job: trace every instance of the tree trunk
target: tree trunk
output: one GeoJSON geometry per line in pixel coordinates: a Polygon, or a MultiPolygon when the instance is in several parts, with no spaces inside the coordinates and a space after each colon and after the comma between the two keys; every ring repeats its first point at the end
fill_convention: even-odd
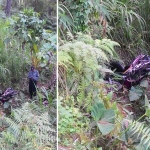
{"type": "Polygon", "coordinates": [[[12,0],[7,0],[6,4],[5,11],[6,16],[10,16],[10,12],[11,8],[12,0]]]}

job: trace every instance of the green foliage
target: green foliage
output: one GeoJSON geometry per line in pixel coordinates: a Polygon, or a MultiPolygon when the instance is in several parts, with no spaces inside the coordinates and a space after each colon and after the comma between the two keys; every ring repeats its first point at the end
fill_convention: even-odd
{"type": "Polygon", "coordinates": [[[80,33],[76,34],[78,35],[77,39],[78,41],[82,41],[86,43],[87,44],[91,44],[93,46],[102,50],[111,56],[115,55],[116,57],[117,53],[115,51],[114,47],[116,46],[120,46],[117,42],[113,41],[110,39],[106,39],[104,38],[100,40],[101,39],[93,39],[91,36],[91,35],[84,34],[80,33]]]}
{"type": "Polygon", "coordinates": [[[148,88],[148,80],[143,80],[140,82],[140,86],[146,88],[148,88]]]}
{"type": "Polygon", "coordinates": [[[137,117],[139,117],[139,113],[141,115],[145,113],[146,112],[144,111],[149,112],[149,101],[147,95],[149,94],[147,93],[148,87],[148,81],[147,79],[143,79],[139,84],[140,85],[134,86],[132,86],[128,93],[129,99],[133,104],[133,108],[135,109],[135,113],[137,109],[137,112],[139,108],[140,110],[139,112],[134,115],[137,117]]]}
{"type": "MultiPolygon", "coordinates": [[[[17,150],[24,150],[31,149],[29,150],[46,149],[51,150],[56,148],[56,81],[56,46],[57,40],[56,33],[55,29],[50,28],[51,24],[51,20],[45,16],[44,17],[35,12],[35,9],[38,11],[38,4],[43,4],[46,6],[41,5],[39,10],[44,16],[46,11],[48,11],[49,7],[46,3],[52,5],[52,3],[47,3],[50,1],[42,1],[38,0],[39,3],[34,5],[36,8],[32,9],[27,6],[35,2],[28,1],[21,1],[16,0],[12,2],[12,9],[11,13],[14,15],[9,17],[11,18],[0,19],[0,83],[2,92],[7,87],[12,87],[18,90],[18,96],[14,98],[11,102],[12,112],[12,116],[7,117],[3,115],[4,110],[0,105],[0,129],[2,129],[0,132],[0,149],[17,150]],[[43,75],[40,75],[39,85],[44,85],[48,90],[43,89],[43,98],[47,99],[49,104],[45,106],[41,107],[37,101],[38,97],[31,101],[28,99],[27,82],[27,72],[32,62],[39,62],[39,72],[43,75]],[[16,2],[20,8],[13,9],[16,2]],[[31,58],[31,50],[34,54],[34,58],[31,58]],[[43,8],[47,8],[44,13],[43,8]],[[28,100],[30,103],[24,103],[28,100]],[[21,7],[23,6],[25,6],[23,10],[21,7]],[[53,80],[50,78],[52,74],[53,80]],[[51,81],[53,85],[49,83],[51,81]],[[36,102],[39,105],[35,105],[36,102]],[[45,21],[44,19],[48,19],[45,21]],[[49,86],[51,87],[49,90],[49,86]]],[[[0,11],[0,18],[3,18],[2,14],[0,11]]],[[[5,6],[2,4],[0,9],[5,6]]],[[[7,105],[5,103],[5,108],[7,105]]]]}
{"type": "Polygon", "coordinates": [[[71,12],[72,16],[73,14],[74,22],[76,29],[77,32],[84,31],[88,28],[89,18],[89,14],[91,13],[92,9],[90,1],[85,0],[73,1],[66,0],[67,5],[69,6],[68,8],[71,12]]]}
{"type": "Polygon", "coordinates": [[[66,35],[65,37],[65,31],[72,32],[72,29],[75,28],[73,21],[73,18],[70,12],[63,4],[59,4],[58,11],[59,15],[58,13],[59,19],[59,26],[60,36],[61,34],[64,39],[65,39],[66,35]],[[70,15],[67,15],[68,14],[70,15]]]}
{"type": "Polygon", "coordinates": [[[11,118],[4,117],[3,121],[8,125],[8,127],[5,131],[1,132],[2,137],[0,139],[0,148],[3,149],[12,149],[19,150],[23,148],[24,149],[38,149],[41,147],[46,147],[46,145],[48,145],[52,148],[50,149],[56,149],[54,148],[56,145],[56,131],[54,127],[50,122],[49,120],[49,116],[47,112],[43,112],[38,108],[37,110],[37,106],[33,104],[26,103],[21,107],[23,108],[20,108],[13,110],[11,118]]]}
{"type": "Polygon", "coordinates": [[[147,126],[143,123],[136,121],[126,120],[126,123],[130,125],[129,126],[127,129],[128,129],[124,134],[123,136],[122,134],[122,137],[124,140],[129,142],[130,140],[130,144],[133,144],[137,150],[139,149],[142,150],[148,150],[150,147],[149,141],[150,139],[149,133],[150,131],[149,127],[147,126]],[[136,144],[137,143],[139,144],[136,144]]]}
{"type": "Polygon", "coordinates": [[[106,29],[110,37],[112,37],[113,40],[118,41],[122,48],[127,50],[130,53],[135,56],[135,51],[137,54],[137,49],[141,50],[146,52],[148,50],[147,43],[145,43],[145,39],[141,36],[143,36],[143,31],[141,30],[145,30],[146,26],[147,26],[145,21],[143,17],[143,15],[141,15],[141,9],[143,6],[143,2],[141,1],[120,1],[122,2],[118,1],[120,0],[112,1],[105,0],[103,4],[106,6],[107,10],[109,10],[111,18],[108,22],[108,28],[106,29]]]}
{"type": "Polygon", "coordinates": [[[32,44],[31,46],[32,46],[35,53],[37,50],[34,45],[35,44],[40,41],[40,37],[43,32],[43,25],[44,21],[39,19],[38,16],[38,14],[29,9],[30,10],[26,10],[26,8],[23,13],[20,13],[16,19],[15,18],[13,24],[15,31],[16,29],[16,36],[23,40],[23,42],[28,42],[32,44]]]}
{"type": "Polygon", "coordinates": [[[100,74],[102,77],[103,71],[104,71],[102,66],[108,59],[112,57],[115,52],[114,51],[113,47],[118,44],[108,39],[100,40],[93,40],[90,35],[85,35],[79,34],[78,37],[71,42],[67,42],[67,43],[59,47],[58,60],[59,68],[59,73],[62,78],[64,78],[64,73],[63,74],[64,68],[65,68],[67,75],[67,81],[64,79],[63,82],[60,78],[62,88],[66,83],[69,89],[73,89],[73,88],[76,83],[76,88],[84,79],[84,85],[85,83],[86,87],[90,85],[94,80],[98,80],[100,74]],[[108,57],[107,53],[108,54],[109,52],[110,56],[108,57]],[[98,70],[103,70],[102,72],[98,70]]]}
{"type": "MultiPolygon", "coordinates": [[[[114,47],[119,45],[117,43],[108,39],[104,39],[100,40],[98,39],[94,40],[90,35],[86,35],[79,33],[74,37],[69,32],[68,37],[69,41],[59,46],[58,61],[59,69],[58,67],[59,77],[59,94],[63,97],[61,103],[59,107],[59,140],[62,145],[69,145],[70,141],[72,144],[72,139],[69,138],[70,135],[80,134],[81,142],[76,142],[74,148],[77,149],[77,148],[81,149],[87,146],[94,148],[94,144],[98,140],[94,138],[94,142],[88,137],[85,137],[88,130],[90,131],[91,126],[91,122],[93,122],[93,118],[95,117],[97,124],[95,122],[92,127],[92,131],[96,129],[95,126],[102,132],[97,132],[97,136],[104,136],[110,133],[115,128],[117,134],[119,126],[115,121],[115,116],[119,120],[121,120],[121,117],[118,111],[116,104],[109,101],[113,98],[111,93],[107,94],[106,89],[105,91],[106,86],[102,78],[106,71],[111,71],[106,68],[104,63],[114,56],[118,57],[117,56],[114,47]],[[99,105],[94,110],[93,105],[99,100],[102,106],[100,108],[99,105]],[[83,114],[87,114],[87,117],[84,117],[83,118],[83,114]],[[92,110],[92,119],[90,114],[92,110]],[[77,117],[80,115],[83,119],[77,117]],[[81,130],[77,129],[79,125],[81,130]],[[85,122],[84,118],[88,118],[85,122]],[[93,111],[95,111],[94,116],[93,111]],[[65,114],[62,116],[63,112],[65,114]],[[84,127],[86,130],[85,132],[84,127]],[[111,114],[111,116],[108,115],[111,114]],[[86,125],[89,124],[89,126],[86,125]]],[[[90,132],[91,138],[94,134],[90,132]]]]}
{"type": "MultiPolygon", "coordinates": [[[[19,82],[26,73],[28,64],[32,63],[37,64],[42,67],[49,67],[50,72],[52,72],[54,67],[56,63],[56,44],[57,42],[56,37],[56,33],[44,29],[42,25],[42,21],[40,21],[36,15],[33,11],[34,10],[29,10],[24,13],[29,15],[29,17],[25,15],[21,14],[20,13],[20,18],[18,18],[17,17],[18,21],[11,18],[5,20],[5,22],[2,18],[0,21],[1,22],[0,34],[1,32],[0,51],[1,55],[0,56],[0,80],[4,86],[6,84],[9,86],[13,83],[19,82]],[[30,50],[34,51],[37,54],[31,59],[29,54],[30,50]],[[25,43],[24,40],[28,40],[25,43]],[[39,39],[41,38],[42,40],[39,39]]],[[[55,69],[54,72],[56,72],[55,69]]]]}
{"type": "Polygon", "coordinates": [[[39,14],[34,12],[33,9],[24,9],[24,11],[19,13],[17,17],[15,16],[11,21],[11,31],[14,35],[15,38],[20,42],[23,53],[27,53],[31,52],[32,57],[31,58],[32,64],[36,66],[34,67],[40,67],[38,66],[44,67],[48,65],[49,65],[53,66],[56,61],[56,59],[50,63],[51,55],[50,51],[54,51],[52,52],[55,53],[57,48],[56,47],[57,40],[56,37],[56,32],[51,30],[46,30],[44,26],[45,22],[45,21],[40,19],[39,16],[39,14]]]}
{"type": "MultiPolygon", "coordinates": [[[[140,53],[149,53],[149,11],[149,0],[144,1],[140,0],[138,1],[120,0],[102,0],[104,1],[90,0],[86,1],[82,0],[75,1],[71,0],[67,0],[63,1],[60,1],[60,15],[64,20],[64,22],[59,22],[59,27],[62,33],[60,38],[67,40],[67,42],[60,39],[60,43],[58,61],[59,66],[58,70],[59,76],[59,94],[65,99],[61,107],[65,108],[66,113],[69,109],[77,108],[81,114],[86,114],[89,119],[88,123],[93,123],[93,124],[90,131],[90,137],[93,141],[91,146],[91,141],[86,139],[80,133],[80,140],[88,141],[85,148],[83,143],[73,141],[75,146],[69,145],[70,141],[70,135],[75,135],[76,131],[72,133],[65,134],[65,132],[60,135],[60,143],[63,145],[62,141],[69,141],[68,145],[73,149],[97,149],[101,147],[105,149],[136,149],[140,150],[149,149],[149,131],[147,123],[149,123],[150,107],[148,98],[149,94],[145,93],[148,87],[148,80],[144,80],[137,86],[131,88],[128,95],[126,90],[125,92],[123,88],[123,93],[117,93],[117,96],[107,91],[108,88],[102,79],[105,73],[110,71],[106,68],[105,63],[119,54],[126,63],[131,63],[131,57],[133,58],[140,53]],[[134,118],[138,117],[141,119],[139,115],[143,114],[142,118],[143,124],[136,121],[131,125],[132,132],[125,134],[126,142],[124,146],[118,135],[124,134],[129,128],[122,132],[120,132],[120,127],[125,109],[124,110],[125,105],[132,105],[133,110],[129,113],[127,117],[131,117],[131,113],[134,113],[134,118]],[[132,103],[124,104],[127,95],[132,103]],[[118,104],[114,101],[119,97],[123,105],[118,104]],[[95,123],[88,115],[90,112],[95,120],[95,123]],[[78,31],[85,32],[90,35],[85,35],[82,33],[77,33],[78,31]],[[65,139],[63,139],[63,135],[67,135],[65,139]],[[118,48],[118,51],[115,51],[114,48],[118,48]],[[95,102],[99,102],[101,104],[95,104],[95,102]],[[105,142],[105,146],[100,144],[105,142]],[[70,31],[67,35],[66,31],[70,31]],[[99,128],[101,132],[97,132],[99,128]],[[113,120],[115,116],[117,119],[113,120]],[[108,133],[110,135],[105,137],[108,133]],[[120,47],[114,47],[120,45],[120,47]],[[98,128],[92,128],[96,126],[98,128]],[[110,138],[112,134],[113,138],[110,138]]],[[[63,121],[68,125],[67,121],[63,121]]],[[[86,131],[82,134],[86,135],[86,131]]],[[[71,130],[70,126],[68,130],[71,130]]],[[[61,122],[62,118],[59,119],[61,122]]]]}
{"type": "Polygon", "coordinates": [[[58,126],[59,134],[58,132],[59,136],[59,140],[62,144],[62,141],[64,145],[68,145],[69,144],[69,140],[68,143],[65,138],[64,139],[64,135],[66,137],[67,135],[67,137],[71,134],[79,134],[83,131],[82,130],[86,131],[88,127],[88,118],[84,117],[78,108],[73,106],[65,106],[64,108],[63,103],[62,101],[59,101],[59,107],[58,105],[59,113],[59,122],[58,126]]]}
{"type": "Polygon", "coordinates": [[[150,117],[150,109],[146,109],[145,115],[149,117],[150,117]]]}
{"type": "MultiPolygon", "coordinates": [[[[68,11],[66,12],[70,12],[65,14],[65,18],[72,16],[74,22],[75,28],[72,28],[71,32],[75,31],[75,33],[80,31],[83,32],[91,33],[94,38],[101,38],[108,37],[115,41],[117,41],[121,46],[122,51],[120,51],[123,55],[125,50],[129,53],[130,57],[132,54],[133,56],[137,55],[138,51],[143,51],[147,53],[149,53],[148,48],[149,50],[149,41],[148,37],[149,33],[148,12],[149,8],[146,6],[150,5],[148,0],[144,2],[142,0],[138,1],[127,1],[111,0],[107,0],[99,1],[95,0],[81,1],[66,0],[64,1],[60,1],[60,4],[63,4],[68,11]]],[[[64,31],[61,27],[62,24],[60,23],[61,32],[65,32],[64,31]]],[[[68,19],[67,19],[65,24],[69,23],[68,19]]],[[[66,34],[64,33],[63,36],[65,36],[66,34]]]]}
{"type": "Polygon", "coordinates": [[[140,97],[144,95],[146,90],[148,87],[148,80],[147,79],[143,79],[139,84],[139,86],[134,86],[136,87],[132,86],[129,92],[129,97],[130,101],[140,100],[138,99],[142,98],[140,97]]]}
{"type": "Polygon", "coordinates": [[[137,87],[138,88],[131,87],[131,90],[129,92],[129,97],[130,101],[134,101],[137,100],[142,96],[143,92],[142,90],[137,87]]]}
{"type": "Polygon", "coordinates": [[[11,27],[10,22],[12,22],[8,19],[4,21],[3,19],[0,19],[1,25],[0,31],[1,35],[0,50],[1,55],[0,56],[0,78],[1,82],[3,85],[6,84],[10,86],[12,82],[17,82],[21,79],[25,72],[27,63],[29,60],[26,54],[22,54],[22,53],[20,50],[20,43],[18,43],[17,39],[13,38],[13,34],[9,34],[11,33],[9,32],[11,27]],[[14,49],[16,50],[13,50],[14,49]]]}
{"type": "Polygon", "coordinates": [[[115,126],[114,127],[115,119],[115,111],[112,109],[106,109],[102,103],[98,102],[99,103],[95,103],[93,107],[92,106],[91,114],[94,119],[95,120],[97,125],[99,129],[102,133],[103,135],[107,135],[108,134],[113,130],[115,126]]]}
{"type": "Polygon", "coordinates": [[[40,66],[43,67],[47,66],[49,63],[50,67],[57,65],[56,64],[56,54],[57,44],[57,40],[56,33],[48,33],[44,30],[43,34],[42,32],[43,42],[42,40],[41,45],[38,53],[36,54],[38,59],[42,61],[41,62],[40,66]]]}
{"type": "MultiPolygon", "coordinates": [[[[91,26],[88,26],[94,22],[94,21],[99,19],[99,16],[104,16],[102,17],[110,19],[110,14],[107,8],[103,3],[96,0],[93,1],[89,0],[82,0],[74,1],[66,0],[62,2],[65,6],[67,5],[66,9],[68,9],[71,15],[72,16],[73,16],[74,25],[73,32],[82,32],[86,31],[91,30],[91,26]]],[[[66,18],[68,17],[67,15],[66,18]]],[[[68,20],[67,22],[69,22],[68,20]]]]}
{"type": "Polygon", "coordinates": [[[47,100],[48,102],[49,107],[54,107],[56,110],[56,99],[55,101],[56,95],[56,91],[51,91],[48,89],[47,89],[43,86],[39,89],[37,89],[38,100],[39,99],[40,100],[40,104],[43,105],[42,102],[43,100],[47,100]]]}

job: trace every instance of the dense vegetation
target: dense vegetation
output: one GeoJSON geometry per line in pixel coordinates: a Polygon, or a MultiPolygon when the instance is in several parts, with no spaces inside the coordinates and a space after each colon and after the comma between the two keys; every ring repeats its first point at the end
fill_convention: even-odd
{"type": "Polygon", "coordinates": [[[58,102],[59,123],[58,127],[59,133],[59,149],[105,150],[135,150],[133,149],[140,150],[150,149],[149,124],[150,115],[149,94],[149,76],[140,82],[138,85],[134,86],[129,90],[124,88],[120,91],[108,91],[110,88],[103,79],[107,71],[108,72],[112,72],[105,64],[111,60],[117,60],[124,65],[129,65],[138,54],[149,54],[150,42],[150,36],[149,32],[150,28],[149,24],[150,18],[149,13],[150,9],[149,7],[150,3],[149,0],[142,1],[142,0],[135,1],[127,0],[76,0],[59,0],[59,32],[58,71],[59,93],[58,102]]]}
{"type": "Polygon", "coordinates": [[[47,149],[48,150],[56,149],[56,122],[57,118],[56,113],[56,51],[57,47],[56,22],[56,1],[46,1],[38,0],[34,1],[22,0],[12,0],[5,1],[1,0],[0,3],[0,69],[0,87],[1,93],[5,91],[9,86],[18,91],[18,93],[7,105],[0,105],[0,150],[13,150],[11,149],[19,150],[35,150],[40,149],[42,150],[47,149]],[[28,81],[27,76],[32,64],[39,71],[40,77],[37,86],[37,96],[32,99],[33,100],[29,99],[28,85],[28,81]],[[47,100],[47,104],[43,105],[43,100],[47,100]],[[11,105],[11,114],[7,112],[11,105]],[[9,2],[11,3],[11,7],[7,7],[9,2]]]}

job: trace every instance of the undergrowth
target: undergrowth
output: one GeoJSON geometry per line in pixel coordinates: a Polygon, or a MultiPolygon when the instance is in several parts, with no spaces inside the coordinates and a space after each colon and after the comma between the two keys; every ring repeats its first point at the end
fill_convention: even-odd
{"type": "Polygon", "coordinates": [[[104,64],[112,58],[119,59],[114,49],[114,46],[118,46],[118,44],[108,39],[98,40],[99,39],[93,40],[90,35],[85,35],[78,33],[75,38],[72,35],[70,41],[62,43],[59,48],[58,72],[59,74],[58,78],[59,82],[59,107],[58,105],[59,121],[58,127],[59,131],[59,147],[64,146],[68,147],[72,149],[96,149],[94,150],[103,149],[115,150],[126,149],[135,149],[139,150],[149,149],[149,136],[147,136],[149,133],[148,127],[145,123],[145,117],[149,118],[149,102],[145,95],[144,103],[140,103],[143,99],[148,85],[147,81],[142,80],[140,84],[140,88],[136,87],[132,87],[130,91],[122,91],[122,95],[129,97],[129,103],[124,106],[118,103],[122,101],[122,97],[117,97],[116,93],[112,91],[108,92],[110,88],[103,79],[106,72],[113,72],[106,68],[108,67],[104,64]],[[125,107],[126,105],[138,107],[145,110],[138,114],[138,115],[133,112],[129,112],[125,107]],[[134,138],[130,138],[133,134],[135,137],[138,133],[138,141],[134,138]],[[128,118],[129,121],[124,123],[124,118],[128,118]],[[124,110],[126,112],[124,115],[124,110]]]}

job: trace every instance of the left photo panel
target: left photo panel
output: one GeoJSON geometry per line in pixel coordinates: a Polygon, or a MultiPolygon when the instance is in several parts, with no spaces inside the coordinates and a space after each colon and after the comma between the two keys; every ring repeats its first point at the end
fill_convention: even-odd
{"type": "Polygon", "coordinates": [[[57,150],[57,85],[57,0],[33,0],[35,1],[27,0],[0,0],[0,150],[57,150]]]}

